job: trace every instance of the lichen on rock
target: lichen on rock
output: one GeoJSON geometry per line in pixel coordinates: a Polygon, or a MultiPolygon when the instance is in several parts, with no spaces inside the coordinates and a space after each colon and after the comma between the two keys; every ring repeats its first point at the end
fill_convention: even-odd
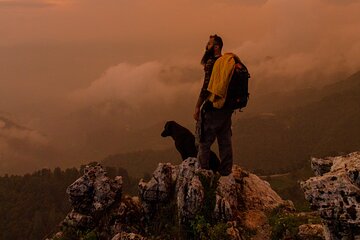
{"type": "Polygon", "coordinates": [[[316,176],[309,179],[301,183],[301,186],[304,191],[306,199],[310,202],[312,208],[317,210],[325,223],[330,236],[335,239],[341,239],[348,236],[350,240],[355,237],[360,238],[360,171],[360,152],[355,152],[344,156],[330,157],[322,159],[312,158],[312,165],[316,176]],[[319,170],[319,166],[325,166],[328,171],[323,170],[319,170]],[[331,168],[327,167],[331,164],[331,168]]]}

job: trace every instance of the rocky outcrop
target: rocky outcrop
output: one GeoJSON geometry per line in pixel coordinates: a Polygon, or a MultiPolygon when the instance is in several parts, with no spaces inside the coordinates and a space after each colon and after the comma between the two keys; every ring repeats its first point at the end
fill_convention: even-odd
{"type": "MultiPolygon", "coordinates": [[[[179,165],[175,166],[169,163],[160,163],[149,181],[140,180],[139,185],[139,197],[121,196],[121,176],[111,180],[100,165],[87,166],[83,176],[70,185],[67,191],[73,209],[61,223],[61,231],[55,234],[53,239],[59,238],[64,239],[90,239],[94,236],[98,239],[193,239],[266,240],[271,239],[272,229],[269,222],[269,217],[273,210],[278,213],[280,208],[286,212],[294,212],[294,207],[291,201],[283,201],[267,182],[235,165],[230,175],[222,176],[211,171],[201,169],[198,160],[194,158],[188,158],[179,165]]],[[[311,232],[318,233],[304,228],[304,236],[311,232]]]]}
{"type": "MultiPolygon", "coordinates": [[[[116,206],[121,199],[122,187],[122,177],[118,176],[114,179],[110,179],[100,164],[93,164],[85,167],[83,176],[78,179],[68,187],[66,192],[69,196],[69,200],[72,205],[73,209],[65,218],[61,223],[61,232],[56,233],[54,239],[58,239],[57,235],[62,237],[59,239],[76,239],[78,233],[86,233],[91,232],[91,230],[102,225],[105,225],[104,219],[112,209],[114,205],[116,206]]],[[[104,239],[108,238],[107,234],[104,239]]]]}
{"type": "Polygon", "coordinates": [[[312,158],[312,167],[316,176],[311,178],[306,181],[301,183],[306,198],[310,203],[313,208],[319,211],[321,217],[326,225],[328,233],[330,239],[360,239],[360,152],[355,152],[345,156],[331,157],[323,159],[312,158]]]}
{"type": "MultiPolygon", "coordinates": [[[[148,182],[141,181],[139,185],[140,191],[140,197],[144,207],[148,211],[152,209],[156,210],[159,203],[173,199],[176,206],[177,214],[180,223],[185,225],[192,221],[192,225],[198,216],[209,217],[218,222],[225,222],[228,226],[227,231],[234,237],[228,239],[243,239],[241,236],[241,227],[247,227],[243,219],[250,219],[255,211],[263,217],[255,220],[252,231],[256,231],[257,228],[262,228],[267,224],[265,211],[269,211],[281,205],[285,205],[293,209],[292,203],[281,199],[271,188],[269,184],[255,175],[243,170],[238,166],[234,165],[232,174],[228,176],[221,176],[210,171],[201,169],[197,158],[188,158],[178,167],[174,167],[168,164],[160,164],[154,173],[152,179],[148,182]]],[[[155,213],[148,212],[150,215],[155,213]]],[[[271,234],[267,232],[268,237],[271,234]]]]}
{"type": "Polygon", "coordinates": [[[67,188],[67,194],[69,195],[69,199],[73,207],[76,212],[89,215],[93,215],[97,213],[101,213],[114,203],[117,198],[118,200],[121,196],[122,184],[122,178],[120,175],[113,180],[106,176],[105,170],[99,165],[94,166],[86,166],[84,170],[84,175],[77,180],[67,188]]]}

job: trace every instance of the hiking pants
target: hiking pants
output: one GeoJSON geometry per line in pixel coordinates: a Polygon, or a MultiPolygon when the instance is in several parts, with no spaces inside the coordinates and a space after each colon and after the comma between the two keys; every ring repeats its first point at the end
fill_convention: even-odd
{"type": "Polygon", "coordinates": [[[202,129],[197,132],[200,134],[199,139],[199,143],[198,158],[203,169],[209,169],[209,162],[210,156],[211,146],[215,141],[217,139],[218,144],[221,163],[220,162],[219,173],[222,175],[227,175],[232,172],[233,158],[231,136],[232,136],[231,127],[231,118],[233,111],[231,110],[215,110],[213,111],[206,111],[201,114],[199,127],[202,129]]]}

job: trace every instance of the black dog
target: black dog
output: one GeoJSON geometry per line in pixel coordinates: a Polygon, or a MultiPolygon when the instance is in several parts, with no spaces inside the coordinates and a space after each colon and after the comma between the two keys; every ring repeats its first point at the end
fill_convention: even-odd
{"type": "MultiPolygon", "coordinates": [[[[189,157],[197,157],[198,151],[195,144],[195,138],[193,134],[187,129],[174,121],[169,121],[165,124],[163,132],[161,134],[162,138],[163,137],[171,136],[175,142],[175,146],[181,155],[183,161],[189,157]]],[[[219,169],[220,161],[215,153],[211,150],[209,162],[210,169],[215,172],[219,169]]]]}

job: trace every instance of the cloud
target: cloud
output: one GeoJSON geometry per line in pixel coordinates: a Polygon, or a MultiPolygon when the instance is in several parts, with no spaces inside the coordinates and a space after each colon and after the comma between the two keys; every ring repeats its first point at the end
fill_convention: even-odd
{"type": "Polygon", "coordinates": [[[360,44],[357,40],[360,36],[359,28],[360,18],[355,13],[359,8],[348,6],[343,8],[327,5],[320,1],[314,1],[290,2],[279,0],[270,2],[264,8],[268,20],[267,25],[272,26],[262,38],[245,41],[233,50],[241,57],[248,66],[252,74],[251,85],[252,89],[257,92],[266,91],[277,91],[292,90],[296,88],[319,87],[333,82],[342,80],[360,70],[360,44]],[[344,18],[345,13],[350,17],[344,18]]]}
{"type": "MultiPolygon", "coordinates": [[[[221,4],[242,5],[261,5],[265,4],[270,0],[224,0],[220,2],[222,3],[221,4]]],[[[219,1],[215,0],[207,0],[206,2],[217,3],[218,5],[219,1]]]]}
{"type": "Polygon", "coordinates": [[[357,3],[360,1],[356,0],[323,0],[324,2],[337,5],[347,5],[355,3],[357,3]]]}
{"type": "Polygon", "coordinates": [[[155,61],[136,65],[134,64],[122,63],[110,68],[98,79],[91,83],[89,87],[75,91],[70,96],[71,100],[81,105],[99,103],[108,100],[118,100],[124,103],[121,105],[125,108],[133,109],[146,108],[146,106],[156,107],[157,106],[172,105],[176,99],[187,97],[194,94],[201,81],[200,77],[202,70],[196,69],[192,66],[176,66],[168,65],[155,61]]]}
{"type": "Polygon", "coordinates": [[[50,7],[55,5],[55,2],[49,1],[37,1],[25,0],[21,1],[21,0],[16,1],[6,0],[2,0],[4,1],[0,1],[0,8],[39,8],[50,7]]]}
{"type": "Polygon", "coordinates": [[[0,175],[6,173],[23,173],[28,172],[40,167],[49,165],[56,158],[56,154],[49,145],[48,138],[37,131],[23,127],[6,118],[0,117],[0,175]]]}
{"type": "Polygon", "coordinates": [[[35,130],[25,128],[12,123],[7,120],[3,119],[0,119],[0,138],[7,139],[7,141],[17,140],[18,141],[24,141],[31,144],[36,145],[44,145],[48,144],[48,139],[37,131],[35,130]]]}
{"type": "Polygon", "coordinates": [[[334,42],[324,40],[307,51],[301,52],[276,52],[269,50],[267,42],[246,42],[240,47],[234,50],[245,62],[249,68],[252,76],[251,81],[252,90],[259,93],[265,91],[289,91],[297,88],[318,87],[345,79],[351,74],[360,70],[360,44],[353,45],[352,47],[339,46],[334,49],[334,42]],[[342,51],[337,50],[342,48],[342,51]]]}

